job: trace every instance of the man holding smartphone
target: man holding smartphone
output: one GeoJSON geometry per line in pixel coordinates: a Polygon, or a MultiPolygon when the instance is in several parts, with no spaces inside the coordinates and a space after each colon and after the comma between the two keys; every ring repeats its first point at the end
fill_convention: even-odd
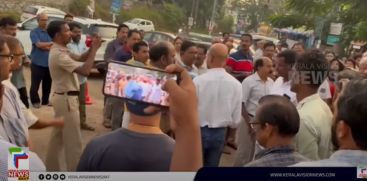
{"type": "Polygon", "coordinates": [[[54,45],[51,47],[49,60],[51,77],[53,78],[53,87],[54,91],[52,99],[55,116],[64,118],[65,122],[63,128],[55,128],[53,129],[50,137],[49,148],[46,158],[46,166],[48,171],[60,171],[59,156],[60,150],[62,150],[62,145],[65,145],[64,152],[65,150],[66,166],[68,171],[73,171],[75,170],[82,151],[82,143],[80,127],[79,107],[79,103],[78,99],[80,87],[78,78],[76,74],[88,76],[93,66],[96,53],[102,42],[101,37],[97,35],[93,37],[92,44],[89,50],[80,56],[73,54],[68,50],[67,45],[71,40],[71,32],[67,23],[63,21],[53,21],[48,25],[47,30],[48,33],[53,40],[54,45]],[[84,64],[80,62],[85,61],[84,64]]]}

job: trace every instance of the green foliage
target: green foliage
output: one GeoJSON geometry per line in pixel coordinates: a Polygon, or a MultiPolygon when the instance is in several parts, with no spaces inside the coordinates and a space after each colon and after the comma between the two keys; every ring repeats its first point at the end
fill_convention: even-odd
{"type": "Polygon", "coordinates": [[[111,21],[112,19],[112,14],[110,12],[110,7],[109,9],[110,4],[106,3],[102,4],[97,4],[97,2],[95,5],[95,9],[94,18],[99,19],[101,19],[105,21],[111,21]]]}
{"type": "Polygon", "coordinates": [[[217,24],[218,26],[218,27],[217,31],[222,32],[232,32],[232,28],[234,24],[234,21],[232,16],[224,16],[223,18],[219,20],[217,24]]]}
{"type": "Polygon", "coordinates": [[[5,12],[0,12],[0,18],[6,17],[10,17],[17,21],[18,23],[20,20],[20,13],[15,11],[3,11],[5,12]]]}
{"type": "Polygon", "coordinates": [[[117,23],[122,23],[133,18],[138,18],[147,19],[153,21],[154,24],[157,30],[161,30],[170,31],[176,32],[180,27],[185,19],[184,15],[181,9],[177,6],[173,4],[167,4],[169,3],[165,4],[161,5],[163,6],[156,7],[144,5],[139,5],[135,6],[128,10],[124,11],[123,10],[117,18],[117,23]]]}
{"type": "Polygon", "coordinates": [[[87,14],[86,10],[88,5],[89,5],[89,0],[74,0],[70,3],[69,7],[69,11],[74,15],[79,16],[83,16],[87,15],[87,14]]]}
{"type": "Polygon", "coordinates": [[[183,21],[184,23],[185,17],[183,11],[177,6],[173,4],[165,3],[163,6],[163,10],[161,11],[162,15],[161,13],[162,18],[165,20],[165,27],[174,31],[177,31],[180,27],[182,24],[183,21]]]}

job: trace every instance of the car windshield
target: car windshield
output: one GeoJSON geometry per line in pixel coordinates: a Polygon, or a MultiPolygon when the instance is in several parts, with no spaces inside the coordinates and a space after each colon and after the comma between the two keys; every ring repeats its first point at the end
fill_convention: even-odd
{"type": "Polygon", "coordinates": [[[111,26],[95,25],[94,25],[90,27],[90,33],[98,33],[102,38],[107,39],[114,39],[116,36],[117,27],[111,26]]]}
{"type": "Polygon", "coordinates": [[[131,19],[133,20],[129,20],[128,22],[133,24],[137,24],[140,23],[140,20],[136,19],[131,19]]]}
{"type": "Polygon", "coordinates": [[[23,11],[24,12],[30,14],[36,15],[37,11],[37,8],[30,6],[28,6],[24,8],[23,11]]]}

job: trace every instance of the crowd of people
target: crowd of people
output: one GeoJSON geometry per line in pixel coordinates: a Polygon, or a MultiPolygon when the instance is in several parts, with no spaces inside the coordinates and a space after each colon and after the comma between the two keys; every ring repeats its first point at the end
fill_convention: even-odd
{"type": "Polygon", "coordinates": [[[116,64],[109,64],[109,67],[104,85],[104,92],[106,95],[113,96],[151,103],[160,105],[164,106],[168,106],[167,97],[168,96],[166,92],[162,90],[162,88],[166,81],[170,78],[174,78],[176,75],[170,75],[162,72],[134,67],[130,67],[122,65],[116,64]]]}
{"type": "MultiPolygon", "coordinates": [[[[178,36],[173,42],[162,41],[150,46],[144,41],[142,31],[130,30],[124,23],[118,27],[115,40],[108,43],[105,55],[106,62],[115,61],[137,66],[163,70],[169,73],[180,74],[179,84],[173,79],[153,79],[149,74],[138,72],[123,74],[116,69],[106,75],[103,125],[113,131],[93,139],[82,149],[81,127],[94,130],[85,124],[85,108],[79,98],[83,94],[82,87],[93,66],[94,57],[102,42],[101,37],[94,35],[89,49],[80,40],[80,27],[67,17],[68,21],[53,21],[47,24],[47,15],[41,13],[38,17],[39,27],[31,32],[33,47],[30,61],[26,57],[20,42],[15,38],[16,22],[10,18],[4,18],[0,20],[1,33],[0,38],[1,98],[0,147],[19,146],[28,146],[33,150],[27,129],[36,128],[53,127],[50,137],[45,165],[35,155],[35,160],[30,160],[31,170],[44,171],[60,171],[59,155],[64,149],[67,171],[196,171],[203,166],[218,167],[226,144],[236,150],[233,165],[243,167],[330,166],[356,166],[367,163],[367,68],[367,53],[344,61],[339,59],[334,52],[314,49],[306,50],[302,43],[296,43],[289,49],[286,41],[276,45],[272,42],[254,42],[250,34],[242,34],[238,48],[234,48],[233,41],[227,32],[222,38],[216,38],[210,47],[196,44],[178,36]],[[38,108],[40,103],[47,106],[52,83],[52,104],[55,115],[55,120],[45,120],[37,118],[28,108],[22,70],[31,61],[32,82],[30,98],[33,107],[38,108]],[[41,101],[36,94],[41,80],[43,84],[43,95],[41,101]],[[250,48],[254,43],[259,45],[255,53],[251,52],[250,48]],[[155,103],[154,104],[132,101],[132,99],[155,103]],[[131,98],[128,101],[117,97],[120,96],[131,98]],[[168,105],[168,109],[153,104],[168,105]],[[143,84],[151,84],[151,90],[143,84]]],[[[0,164],[0,178],[4,177],[4,165],[0,164]]],[[[1,163],[7,163],[7,157],[0,154],[1,163]]]]}

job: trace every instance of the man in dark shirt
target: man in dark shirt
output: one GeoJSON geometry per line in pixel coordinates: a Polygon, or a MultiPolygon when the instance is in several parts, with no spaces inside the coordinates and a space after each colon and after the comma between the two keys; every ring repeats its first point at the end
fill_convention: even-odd
{"type": "Polygon", "coordinates": [[[108,61],[113,57],[117,50],[121,49],[127,38],[128,32],[129,32],[129,28],[128,26],[124,24],[120,24],[118,28],[117,27],[116,39],[109,42],[107,45],[104,56],[104,60],[107,62],[108,61]]]}
{"type": "MultiPolygon", "coordinates": [[[[77,171],[154,171],[169,171],[172,156],[175,143],[173,139],[163,133],[160,127],[161,110],[154,106],[144,103],[139,102],[127,101],[126,104],[130,114],[130,125],[126,128],[121,128],[110,133],[92,140],[86,147],[82,155],[78,166],[77,171]]],[[[175,48],[168,42],[161,42],[150,49],[150,55],[151,65],[156,68],[163,69],[174,62],[175,48]]]]}
{"type": "Polygon", "coordinates": [[[139,31],[137,30],[130,30],[128,34],[128,37],[126,42],[122,47],[121,49],[117,50],[115,54],[112,59],[116,61],[126,62],[132,58],[132,51],[134,44],[140,41],[141,41],[141,35],[139,31]]]}

